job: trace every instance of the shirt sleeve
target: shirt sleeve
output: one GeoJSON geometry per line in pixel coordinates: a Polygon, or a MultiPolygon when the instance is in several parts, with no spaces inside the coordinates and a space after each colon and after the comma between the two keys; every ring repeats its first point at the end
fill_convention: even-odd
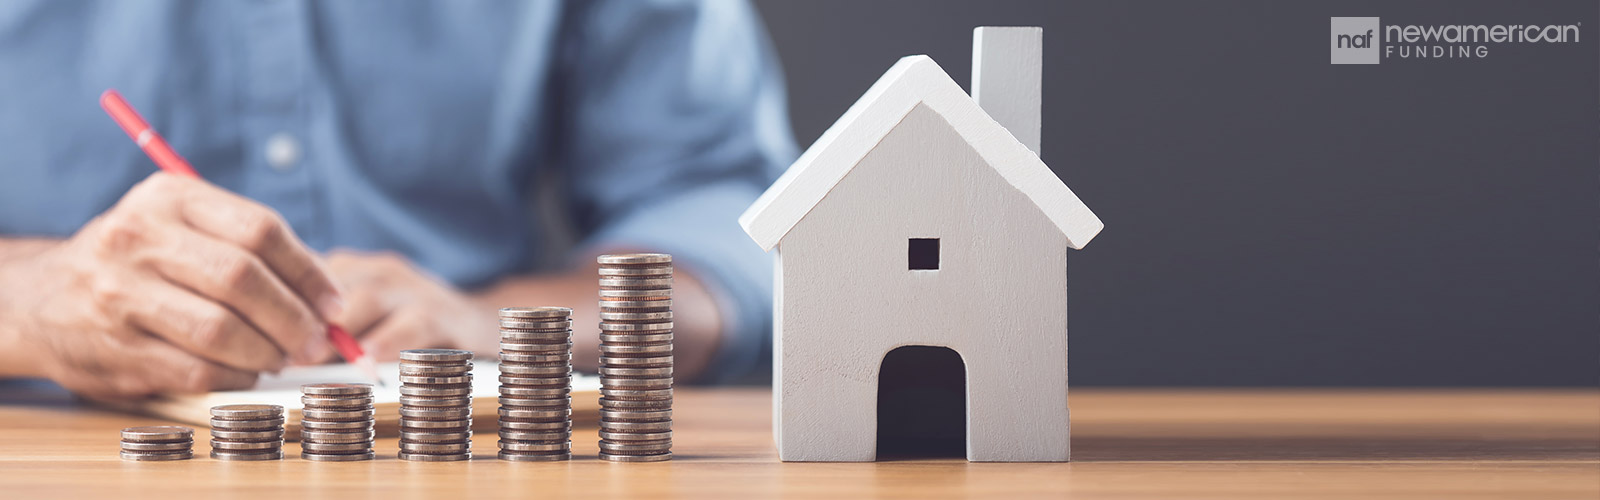
{"type": "Polygon", "coordinates": [[[565,120],[558,128],[564,154],[560,155],[569,186],[566,198],[584,250],[611,247],[645,248],[673,254],[676,267],[693,272],[709,286],[723,316],[723,340],[702,383],[737,381],[771,362],[772,260],[743,233],[736,220],[797,154],[788,121],[781,73],[755,11],[743,0],[674,1],[660,0],[596,1],[578,6],[562,50],[565,68],[558,96],[565,120]]]}

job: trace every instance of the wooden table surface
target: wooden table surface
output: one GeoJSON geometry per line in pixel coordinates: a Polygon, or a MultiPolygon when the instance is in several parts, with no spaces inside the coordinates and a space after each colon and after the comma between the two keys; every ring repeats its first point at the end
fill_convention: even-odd
{"type": "MultiPolygon", "coordinates": [[[[868,497],[1277,498],[1600,498],[1600,390],[1135,390],[1075,389],[1072,394],[1074,463],[972,464],[956,459],[868,463],[780,463],[770,438],[770,396],[766,390],[679,390],[674,461],[654,464],[615,464],[597,461],[594,429],[579,430],[574,438],[575,460],[565,463],[508,463],[486,458],[460,463],[410,463],[395,459],[395,439],[379,440],[379,461],[323,464],[299,460],[297,446],[288,444],[284,461],[239,463],[200,459],[163,463],[125,462],[117,457],[119,428],[157,421],[84,407],[63,398],[0,393],[0,498],[269,498],[288,500],[307,498],[647,497],[656,498],[868,497]]],[[[494,435],[481,433],[474,446],[492,458],[494,435]]],[[[205,430],[197,430],[196,457],[206,454],[205,430]]]]}

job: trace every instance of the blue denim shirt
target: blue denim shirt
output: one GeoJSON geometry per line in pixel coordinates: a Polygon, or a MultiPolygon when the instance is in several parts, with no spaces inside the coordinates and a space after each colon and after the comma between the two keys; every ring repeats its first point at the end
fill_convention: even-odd
{"type": "Polygon", "coordinates": [[[677,263],[702,275],[719,299],[728,329],[710,380],[734,379],[770,359],[771,261],[741,231],[735,220],[794,156],[779,70],[752,7],[740,1],[633,0],[581,2],[531,1],[258,0],[254,1],[4,0],[0,13],[0,236],[68,236],[156,168],[98,107],[97,95],[115,87],[210,181],[278,209],[304,241],[322,251],[336,247],[396,250],[452,284],[471,289],[510,275],[557,267],[587,249],[606,247],[644,248],[672,253],[677,263]]]}

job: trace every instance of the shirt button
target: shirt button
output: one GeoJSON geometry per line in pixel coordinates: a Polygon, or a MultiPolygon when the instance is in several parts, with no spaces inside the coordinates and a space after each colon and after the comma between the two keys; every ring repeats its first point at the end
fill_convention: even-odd
{"type": "Polygon", "coordinates": [[[265,149],[265,156],[269,166],[278,171],[288,171],[294,168],[300,157],[300,146],[297,140],[287,133],[280,132],[272,135],[268,138],[265,149]]]}

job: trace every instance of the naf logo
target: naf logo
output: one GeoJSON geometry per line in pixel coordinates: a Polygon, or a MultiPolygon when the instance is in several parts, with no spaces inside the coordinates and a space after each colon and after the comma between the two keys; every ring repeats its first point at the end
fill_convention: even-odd
{"type": "Polygon", "coordinates": [[[1380,55],[1381,24],[1379,17],[1331,17],[1331,64],[1380,64],[1380,55]]]}

